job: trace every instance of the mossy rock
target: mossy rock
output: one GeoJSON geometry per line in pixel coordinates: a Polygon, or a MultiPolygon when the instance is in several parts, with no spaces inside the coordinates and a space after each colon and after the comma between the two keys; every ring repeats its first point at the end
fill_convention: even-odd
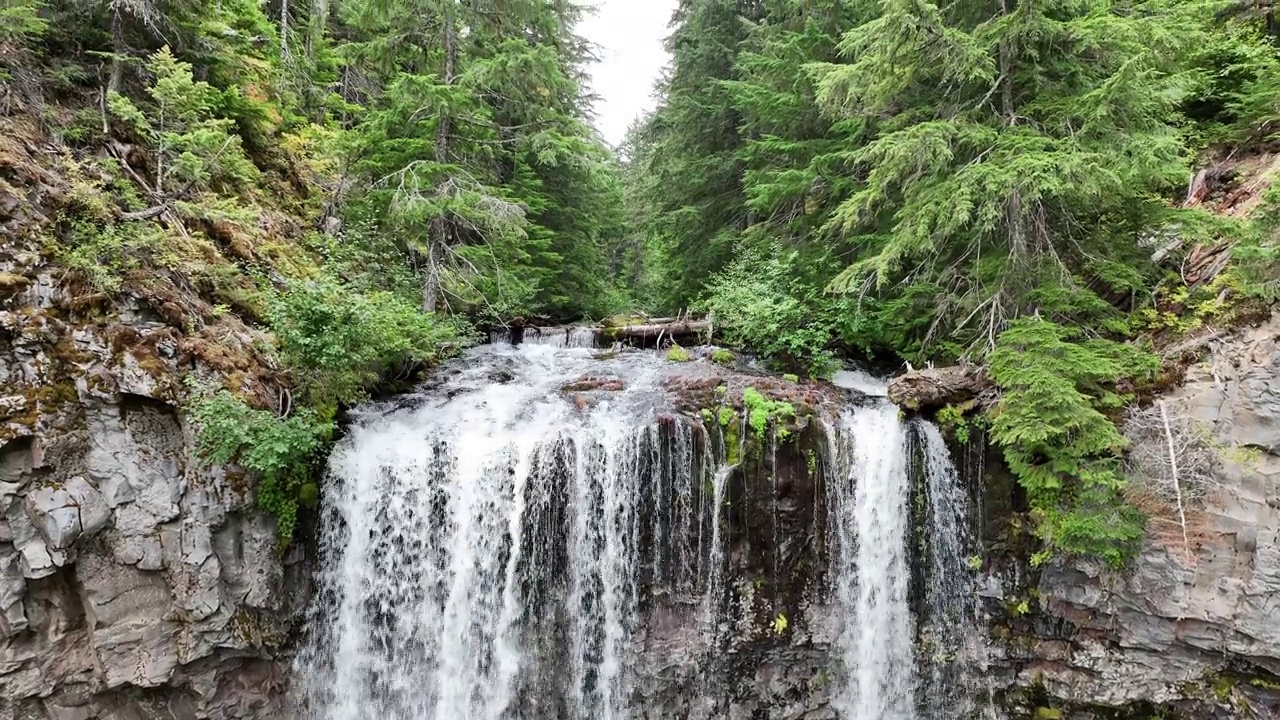
{"type": "Polygon", "coordinates": [[[685,349],[678,345],[672,345],[667,351],[665,356],[668,361],[685,363],[692,360],[691,354],[685,349]]]}
{"type": "Polygon", "coordinates": [[[24,290],[31,285],[31,279],[24,276],[5,272],[0,272],[0,298],[8,297],[24,290]]]}

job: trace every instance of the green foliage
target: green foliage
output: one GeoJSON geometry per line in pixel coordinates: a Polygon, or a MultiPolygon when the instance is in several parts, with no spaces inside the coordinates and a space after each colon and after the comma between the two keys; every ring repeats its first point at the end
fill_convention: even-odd
{"type": "Polygon", "coordinates": [[[1003,449],[1005,460],[1024,488],[1038,520],[1038,533],[1050,546],[1069,552],[1101,556],[1114,564],[1122,563],[1142,536],[1143,524],[1139,513],[1124,503],[1121,492],[1125,482],[1120,472],[1120,456],[1126,443],[1107,413],[1122,408],[1127,398],[1115,389],[1120,380],[1150,376],[1159,366],[1158,358],[1134,347],[1101,339],[1079,339],[1079,332],[1038,318],[1015,321],[998,339],[990,358],[990,375],[1003,392],[1000,400],[991,412],[991,436],[1003,449]]]}
{"type": "Polygon", "coordinates": [[[769,356],[791,358],[804,362],[817,375],[826,375],[834,363],[833,354],[824,347],[831,337],[831,329],[815,321],[810,307],[798,297],[791,265],[796,259],[796,254],[782,254],[779,248],[760,248],[744,247],[726,269],[711,279],[703,305],[715,314],[717,331],[725,341],[740,347],[751,348],[769,356]]]}
{"type": "MultiPolygon", "coordinates": [[[[743,405],[749,427],[753,430],[757,437],[763,437],[770,423],[775,423],[795,416],[795,409],[790,403],[768,399],[755,388],[748,387],[743,390],[743,405]]],[[[785,430],[780,428],[780,437],[785,435],[785,430]]]]}
{"type": "Polygon", "coordinates": [[[216,185],[225,189],[234,189],[253,183],[259,171],[244,153],[239,136],[233,133],[233,121],[216,116],[214,112],[221,96],[209,83],[194,80],[191,65],[177,60],[166,46],[150,57],[146,68],[155,78],[148,91],[152,103],[144,110],[122,94],[109,93],[107,104],[112,114],[149,143],[155,153],[155,191],[157,195],[203,189],[216,185]]]}
{"type": "Polygon", "coordinates": [[[40,12],[45,6],[44,0],[8,0],[4,7],[0,7],[0,44],[11,43],[22,44],[31,43],[44,35],[48,28],[48,19],[40,12]]]}
{"type": "Polygon", "coordinates": [[[969,418],[965,416],[966,409],[952,405],[948,405],[939,410],[935,418],[939,425],[951,432],[959,443],[968,445],[971,430],[969,418]]]}
{"type": "Polygon", "coordinates": [[[683,362],[688,362],[692,359],[690,353],[684,348],[678,345],[672,345],[666,352],[665,357],[668,361],[685,363],[683,362]]]}
{"type": "Polygon", "coordinates": [[[76,217],[70,220],[64,239],[54,245],[55,256],[66,268],[80,272],[98,291],[113,292],[120,290],[124,273],[139,267],[141,259],[164,245],[164,231],[156,226],[148,223],[134,223],[107,225],[89,218],[76,217]]]}
{"type": "Polygon", "coordinates": [[[422,313],[412,304],[386,291],[361,292],[330,279],[299,281],[270,302],[268,311],[269,320],[276,334],[282,360],[290,367],[310,402],[325,407],[358,402],[381,377],[401,370],[411,363],[430,363],[439,359],[464,338],[458,325],[442,317],[422,313]]]}
{"type": "Polygon", "coordinates": [[[1237,262],[1236,274],[1241,284],[1241,290],[1246,294],[1270,303],[1280,299],[1280,181],[1273,180],[1254,216],[1251,231],[1231,250],[1237,262]]]}
{"type": "Polygon", "coordinates": [[[272,412],[251,407],[226,390],[211,393],[199,392],[188,402],[187,409],[197,429],[197,452],[204,461],[213,465],[236,463],[259,477],[256,491],[258,506],[277,516],[279,536],[286,542],[291,538],[296,524],[299,503],[314,504],[316,486],[308,482],[314,461],[335,430],[334,422],[321,419],[312,409],[299,407],[288,418],[281,418],[272,412]]]}
{"type": "Polygon", "coordinates": [[[733,363],[737,356],[731,351],[721,348],[717,348],[711,352],[711,359],[714,363],[722,365],[728,365],[733,363]]]}

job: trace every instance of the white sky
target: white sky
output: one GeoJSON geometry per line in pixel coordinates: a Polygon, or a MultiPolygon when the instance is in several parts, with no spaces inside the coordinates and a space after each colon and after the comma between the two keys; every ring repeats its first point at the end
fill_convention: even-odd
{"type": "Polygon", "coordinates": [[[598,46],[597,53],[602,60],[591,67],[593,91],[600,97],[595,106],[596,125],[606,140],[615,146],[621,142],[631,121],[653,107],[653,84],[668,61],[663,42],[668,33],[668,23],[678,0],[579,0],[585,4],[595,4],[597,12],[584,18],[578,32],[598,46]]]}

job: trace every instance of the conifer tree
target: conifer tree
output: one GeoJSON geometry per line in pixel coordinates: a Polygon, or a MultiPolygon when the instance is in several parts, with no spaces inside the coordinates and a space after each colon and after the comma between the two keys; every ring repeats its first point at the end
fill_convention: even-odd
{"type": "Polygon", "coordinates": [[[1150,1],[1121,5],[1100,1],[1046,2],[1005,0],[997,6],[941,6],[922,0],[884,0],[879,17],[848,32],[841,43],[845,63],[814,65],[822,104],[840,117],[872,117],[874,138],[851,152],[861,186],[831,216],[826,227],[860,245],[859,256],[833,284],[836,290],[859,293],[924,283],[940,290],[934,337],[956,336],[967,346],[986,350],[1009,321],[1027,312],[1102,322],[1114,312],[1099,291],[1129,292],[1141,286],[1144,264],[1137,243],[1140,232],[1169,218],[1157,194],[1185,181],[1187,169],[1174,114],[1179,62],[1201,31],[1190,3],[1150,1]]]}

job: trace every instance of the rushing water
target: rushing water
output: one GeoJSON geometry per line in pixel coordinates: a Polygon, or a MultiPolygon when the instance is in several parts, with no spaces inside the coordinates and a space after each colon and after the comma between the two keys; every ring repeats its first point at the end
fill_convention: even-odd
{"type": "MultiPolygon", "coordinates": [[[[664,377],[701,371],[691,366],[673,366],[649,352],[624,352],[605,358],[559,344],[483,347],[452,365],[442,381],[416,395],[363,411],[332,458],[323,500],[320,579],[311,634],[298,662],[307,717],[326,720],[619,720],[653,716],[637,705],[632,668],[647,607],[654,602],[693,606],[691,628],[713,668],[731,626],[723,600],[731,591],[730,468],[725,445],[746,436],[672,414],[664,377]],[[561,387],[584,376],[621,378],[625,388],[566,396],[561,387]]],[[[941,691],[958,694],[956,673],[936,672],[918,681],[915,620],[908,602],[913,447],[922,446],[933,536],[946,536],[930,545],[928,627],[936,643],[957,646],[976,621],[963,602],[934,597],[941,593],[964,593],[967,509],[940,435],[931,424],[901,420],[895,407],[877,400],[832,412],[823,422],[827,445],[821,467],[827,507],[825,604],[835,617],[831,643],[842,667],[832,702],[841,720],[938,720],[956,715],[917,698],[941,691]]],[[[771,534],[774,573],[782,565],[776,472],[772,479],[773,525],[748,530],[771,534]]],[[[765,450],[775,471],[779,436],[771,432],[765,450]]],[[[726,697],[715,717],[733,716],[726,697]]]]}

